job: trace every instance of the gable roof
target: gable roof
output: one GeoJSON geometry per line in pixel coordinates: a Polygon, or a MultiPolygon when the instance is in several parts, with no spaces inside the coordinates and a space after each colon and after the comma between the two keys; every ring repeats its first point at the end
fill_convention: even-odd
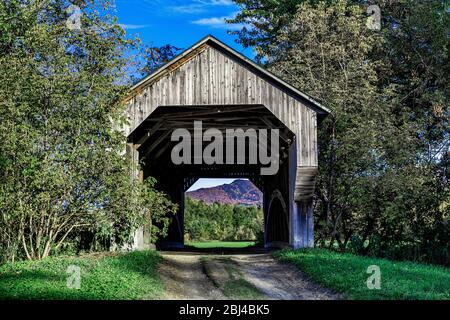
{"type": "Polygon", "coordinates": [[[208,35],[164,65],[132,86],[131,90],[131,95],[139,91],[147,85],[152,83],[165,74],[175,69],[186,60],[193,56],[197,55],[204,47],[208,45],[225,53],[234,58],[251,70],[274,85],[280,87],[291,94],[295,98],[299,100],[317,112],[317,113],[325,115],[330,113],[330,110],[322,105],[306,94],[300,91],[253,61],[230,47],[211,35],[208,35]]]}

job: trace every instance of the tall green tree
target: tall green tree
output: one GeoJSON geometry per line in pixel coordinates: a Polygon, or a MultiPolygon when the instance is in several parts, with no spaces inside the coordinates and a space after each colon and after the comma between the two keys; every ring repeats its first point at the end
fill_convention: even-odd
{"type": "Polygon", "coordinates": [[[350,243],[357,252],[378,254],[395,258],[423,259],[443,263],[450,263],[448,206],[449,200],[448,176],[449,126],[448,58],[449,32],[448,1],[378,1],[382,15],[382,30],[371,30],[366,26],[368,1],[306,1],[236,0],[242,11],[229,23],[245,23],[246,27],[234,33],[244,46],[252,46],[258,54],[257,58],[275,73],[329,107],[333,113],[320,124],[319,175],[316,196],[316,232],[319,245],[338,243],[342,249],[348,248],[350,243]]]}
{"type": "MultiPolygon", "coordinates": [[[[135,48],[136,41],[126,39],[124,31],[109,14],[109,1],[9,0],[0,2],[0,229],[0,253],[3,259],[13,259],[18,256],[30,259],[41,259],[60,249],[72,235],[84,230],[119,245],[130,241],[133,230],[143,223],[144,208],[153,208],[142,196],[148,194],[149,186],[144,186],[130,177],[134,169],[125,155],[125,138],[120,128],[124,123],[124,106],[120,103],[130,83],[126,70],[130,62],[124,52],[135,48]]],[[[171,205],[163,202],[162,208],[171,205]]]]}
{"type": "Polygon", "coordinates": [[[299,6],[289,25],[276,38],[275,46],[285,46],[285,50],[280,51],[271,66],[274,72],[286,79],[295,86],[310,94],[332,110],[332,114],[322,122],[319,134],[320,148],[320,172],[317,188],[319,223],[324,223],[324,228],[317,228],[323,240],[337,241],[344,248],[354,231],[355,191],[355,182],[364,180],[367,184],[367,177],[375,174],[381,153],[380,146],[382,134],[392,129],[389,106],[383,103],[377,89],[377,76],[376,69],[378,61],[367,60],[368,55],[384,40],[376,33],[367,28],[365,22],[366,18],[361,7],[349,4],[345,1],[338,1],[331,6],[323,2],[313,6],[306,3],[299,6]]]}

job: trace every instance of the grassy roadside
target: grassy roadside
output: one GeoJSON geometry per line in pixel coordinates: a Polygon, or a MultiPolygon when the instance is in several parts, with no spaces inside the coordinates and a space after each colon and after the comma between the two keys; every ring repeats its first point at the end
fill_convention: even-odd
{"type": "Polygon", "coordinates": [[[295,250],[287,249],[273,253],[276,258],[281,261],[294,264],[314,281],[345,295],[348,299],[429,299],[450,300],[450,268],[420,264],[409,262],[399,262],[382,259],[358,256],[346,253],[339,253],[323,249],[317,249],[295,250]],[[367,273],[367,268],[372,265],[379,266],[381,273],[381,289],[368,289],[367,280],[372,273],[367,273]]]}
{"type": "Polygon", "coordinates": [[[11,299],[120,299],[150,299],[156,297],[163,289],[157,271],[157,266],[161,258],[156,251],[138,251],[127,253],[109,253],[89,255],[80,257],[51,257],[41,261],[25,261],[7,264],[0,266],[0,300],[11,299]],[[71,289],[67,287],[67,279],[72,273],[67,273],[68,267],[72,265],[80,267],[81,274],[80,289],[71,289]]]}

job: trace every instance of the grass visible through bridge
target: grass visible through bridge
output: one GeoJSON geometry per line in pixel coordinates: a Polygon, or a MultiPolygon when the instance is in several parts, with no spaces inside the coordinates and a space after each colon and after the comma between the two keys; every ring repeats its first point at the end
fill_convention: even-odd
{"type": "Polygon", "coordinates": [[[188,247],[192,247],[198,249],[218,249],[222,248],[233,249],[248,248],[256,246],[256,242],[254,241],[207,241],[201,242],[203,241],[200,241],[196,242],[190,242],[185,245],[188,247]]]}

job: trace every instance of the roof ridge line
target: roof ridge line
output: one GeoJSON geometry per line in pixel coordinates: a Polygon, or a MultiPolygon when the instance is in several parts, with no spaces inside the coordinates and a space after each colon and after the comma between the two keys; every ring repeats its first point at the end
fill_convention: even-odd
{"type": "Polygon", "coordinates": [[[322,105],[310,96],[302,92],[296,88],[264,68],[264,67],[255,62],[224,43],[209,33],[190,47],[156,70],[133,85],[130,90],[130,95],[140,90],[138,89],[155,79],[163,72],[178,61],[192,53],[193,53],[202,46],[207,44],[210,41],[214,43],[232,55],[243,61],[274,81],[290,90],[311,104],[320,113],[325,114],[332,113],[329,109],[322,105]]]}

